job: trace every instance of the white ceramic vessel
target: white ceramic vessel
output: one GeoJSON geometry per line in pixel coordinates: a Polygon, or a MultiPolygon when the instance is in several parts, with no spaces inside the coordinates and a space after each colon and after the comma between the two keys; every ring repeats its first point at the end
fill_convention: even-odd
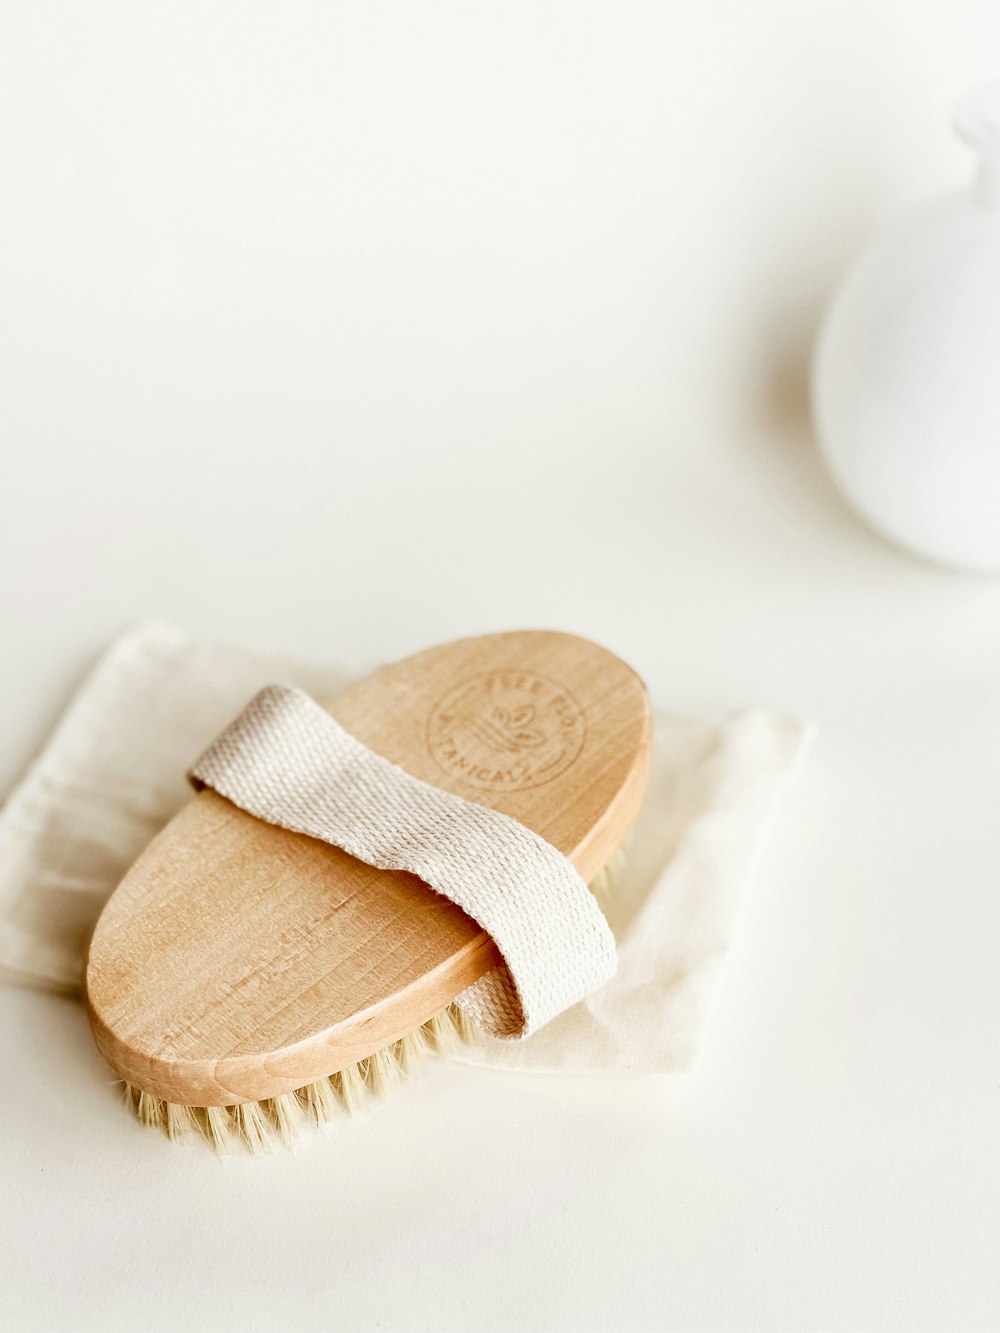
{"type": "Polygon", "coordinates": [[[848,276],[829,309],[817,345],[813,369],[813,410],[820,446],[833,477],[845,495],[874,526],[904,546],[936,560],[966,568],[1000,572],[1000,83],[967,96],[958,111],[955,128],[978,152],[978,170],[966,188],[931,201],[875,239],[848,276]]]}

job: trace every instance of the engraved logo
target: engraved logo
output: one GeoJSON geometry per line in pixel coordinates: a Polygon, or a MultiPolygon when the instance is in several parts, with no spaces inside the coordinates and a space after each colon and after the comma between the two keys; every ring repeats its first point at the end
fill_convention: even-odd
{"type": "Polygon", "coordinates": [[[511,670],[486,673],[452,688],[435,706],[428,721],[428,745],[432,755],[445,771],[475,787],[495,791],[515,791],[547,783],[566,770],[578,757],[586,736],[584,712],[569,691],[533,673],[511,670]]]}

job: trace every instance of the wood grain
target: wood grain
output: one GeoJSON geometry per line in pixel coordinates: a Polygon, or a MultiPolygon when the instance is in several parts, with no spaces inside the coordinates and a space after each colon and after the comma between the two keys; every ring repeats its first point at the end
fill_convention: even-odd
{"type": "MultiPolygon", "coordinates": [[[[170,1102],[206,1106],[264,1099],[304,1085],[356,1062],[426,1021],[498,961],[494,944],[473,920],[411,875],[372,869],[326,843],[257,821],[209,789],[195,796],[145,850],[106,905],[91,943],[85,988],[95,1041],[113,1069],[132,1084],[170,1102]]],[[[427,781],[519,819],[568,855],[585,878],[592,878],[619,846],[637,814],[648,775],[651,723],[647,692],[634,672],[606,650],[573,635],[527,631],[459,640],[382,668],[324,706],[365,744],[427,781]]]]}

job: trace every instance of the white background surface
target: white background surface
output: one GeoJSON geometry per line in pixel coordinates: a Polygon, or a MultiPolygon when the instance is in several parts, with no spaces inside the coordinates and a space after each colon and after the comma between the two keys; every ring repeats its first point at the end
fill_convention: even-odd
{"type": "Polygon", "coordinates": [[[926,193],[961,181],[970,164],[946,128],[952,102],[968,82],[996,73],[1000,12],[986,2],[654,4],[0,5],[0,259],[4,382],[0,408],[0,789],[15,777],[98,649],[130,620],[152,614],[225,639],[341,659],[397,656],[448,636],[521,625],[552,625],[603,639],[642,670],[662,707],[714,710],[757,704],[804,712],[821,736],[760,869],[700,1071],[684,1080],[616,1085],[441,1067],[289,1158],[225,1162],[157,1140],[120,1114],[78,1008],[14,989],[0,995],[0,1316],[17,1329],[987,1329],[1000,1325],[1000,1075],[1000,583],[959,577],[899,556],[856,524],[822,477],[805,424],[805,370],[814,323],[834,280],[870,228],[926,193]]]}

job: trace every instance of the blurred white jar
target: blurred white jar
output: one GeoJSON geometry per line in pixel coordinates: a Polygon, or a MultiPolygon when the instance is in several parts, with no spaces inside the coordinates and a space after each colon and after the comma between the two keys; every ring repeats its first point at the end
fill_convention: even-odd
{"type": "Polygon", "coordinates": [[[967,188],[927,203],[894,228],[878,237],[857,263],[831,305],[819,337],[813,368],[813,409],[820,446],[833,477],[845,495],[874,526],[903,545],[933,559],[967,568],[1000,572],[1000,83],[969,95],[959,108],[955,128],[979,153],[978,173],[967,188]]]}

